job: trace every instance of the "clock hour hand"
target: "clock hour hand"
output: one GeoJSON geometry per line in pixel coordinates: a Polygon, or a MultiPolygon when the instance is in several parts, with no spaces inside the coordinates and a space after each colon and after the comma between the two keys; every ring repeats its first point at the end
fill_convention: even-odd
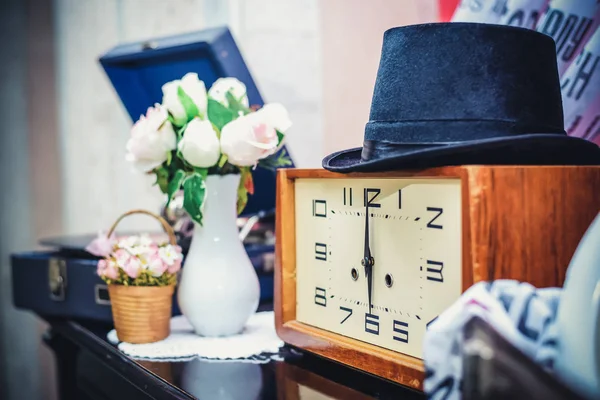
{"type": "Polygon", "coordinates": [[[363,258],[361,262],[365,269],[365,275],[367,279],[369,308],[368,311],[370,314],[372,307],[372,269],[374,262],[370,249],[369,230],[369,218],[368,201],[366,206],[365,229],[365,235],[364,254],[363,258]]]}

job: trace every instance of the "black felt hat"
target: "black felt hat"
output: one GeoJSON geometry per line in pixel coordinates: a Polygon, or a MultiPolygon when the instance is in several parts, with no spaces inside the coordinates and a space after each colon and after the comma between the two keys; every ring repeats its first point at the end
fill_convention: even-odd
{"type": "Polygon", "coordinates": [[[565,135],[560,84],[557,68],[555,43],[551,37],[528,29],[497,25],[470,23],[434,23],[395,28],[385,31],[381,58],[374,90],[369,121],[366,125],[363,147],[333,153],[323,160],[323,168],[337,172],[374,171],[465,164],[583,165],[600,164],[600,148],[594,143],[565,135]]]}

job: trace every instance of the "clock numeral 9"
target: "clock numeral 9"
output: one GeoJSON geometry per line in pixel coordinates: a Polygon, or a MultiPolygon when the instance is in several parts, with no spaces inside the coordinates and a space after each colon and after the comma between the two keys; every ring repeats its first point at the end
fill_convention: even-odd
{"type": "Polygon", "coordinates": [[[325,200],[313,200],[312,209],[312,215],[316,217],[324,217],[324,219],[327,215],[327,204],[325,200]]]}
{"type": "Polygon", "coordinates": [[[393,339],[404,343],[408,343],[409,338],[408,331],[408,324],[409,323],[395,320],[393,322],[393,332],[401,334],[398,336],[393,336],[393,339]]]}
{"type": "Polygon", "coordinates": [[[326,307],[327,302],[326,293],[326,289],[317,287],[315,289],[315,295],[314,300],[315,304],[321,306],[326,307]]]}
{"type": "Polygon", "coordinates": [[[377,335],[379,335],[379,316],[372,314],[366,313],[365,316],[365,332],[377,335]]]}
{"type": "Polygon", "coordinates": [[[436,282],[440,282],[443,283],[443,276],[442,272],[443,268],[443,262],[428,260],[427,261],[427,280],[436,282]]]}
{"type": "Polygon", "coordinates": [[[327,261],[327,245],[323,243],[315,243],[315,259],[325,261],[327,261]]]}

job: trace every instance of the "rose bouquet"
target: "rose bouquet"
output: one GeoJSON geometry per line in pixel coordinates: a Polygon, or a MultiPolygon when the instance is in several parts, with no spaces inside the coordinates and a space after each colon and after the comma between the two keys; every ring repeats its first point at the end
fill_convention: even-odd
{"type": "Polygon", "coordinates": [[[205,197],[207,175],[240,174],[237,204],[238,214],[242,211],[254,189],[251,170],[257,166],[269,168],[292,165],[287,152],[281,150],[285,133],[291,125],[287,110],[280,104],[268,104],[259,109],[250,107],[245,85],[235,78],[219,78],[207,92],[204,84],[195,73],[188,73],[182,79],[169,82],[162,86],[163,98],[161,104],[155,104],[134,124],[127,146],[127,160],[131,162],[136,170],[156,176],[156,184],[168,198],[167,205],[175,194],[183,188],[183,206],[193,221],[202,224],[202,213],[205,197]]]}
{"type": "Polygon", "coordinates": [[[177,273],[180,269],[183,257],[180,246],[164,243],[158,243],[154,241],[146,234],[125,237],[115,242],[111,252],[104,258],[98,261],[97,273],[106,283],[130,286],[158,286],[175,285],[177,278],[177,273]]]}

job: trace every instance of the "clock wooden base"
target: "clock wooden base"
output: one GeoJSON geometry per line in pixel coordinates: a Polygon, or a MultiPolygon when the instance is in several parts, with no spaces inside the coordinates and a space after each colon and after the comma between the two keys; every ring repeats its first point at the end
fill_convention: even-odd
{"type": "MultiPolygon", "coordinates": [[[[315,182],[325,180],[335,187],[335,180],[341,179],[354,184],[354,193],[365,193],[364,203],[371,202],[371,188],[383,179],[397,179],[400,188],[407,187],[410,178],[420,182],[452,180],[460,186],[456,213],[451,215],[449,211],[437,220],[415,222],[426,228],[440,226],[445,218],[456,217],[460,258],[458,291],[462,292],[479,280],[514,279],[530,283],[537,287],[562,286],[568,264],[581,238],[600,209],[600,167],[590,166],[454,166],[415,171],[339,174],[323,170],[282,169],[278,171],[276,231],[275,308],[277,333],[283,341],[296,347],[406,386],[422,390],[424,368],[421,358],[357,339],[359,336],[341,334],[314,324],[299,321],[297,311],[309,307],[303,303],[305,297],[298,292],[298,277],[307,275],[310,268],[315,271],[321,261],[326,259],[326,244],[315,243],[316,260],[313,265],[301,265],[306,258],[300,257],[298,244],[308,240],[296,237],[300,225],[306,223],[296,218],[312,218],[298,215],[296,208],[299,201],[296,185],[300,180],[315,182]]],[[[374,209],[361,212],[361,208],[347,208],[352,191],[344,189],[331,197],[329,210],[315,212],[313,203],[313,214],[336,212],[356,213],[355,226],[374,209]]],[[[420,219],[412,216],[427,197],[419,197],[412,204],[411,221],[420,219]]],[[[405,332],[397,329],[404,324],[394,320],[393,332],[405,332]]],[[[408,340],[409,333],[394,336],[394,340],[408,340]]],[[[329,270],[340,268],[335,261],[328,260],[329,270]]],[[[427,277],[427,284],[439,284],[440,279],[427,277]]],[[[402,202],[401,188],[398,190],[396,202],[402,202]]],[[[355,235],[356,232],[345,231],[336,235],[355,235]]],[[[353,202],[358,203],[363,201],[359,195],[353,202]]],[[[439,229],[431,234],[442,234],[443,230],[439,229]]],[[[394,276],[401,285],[402,276],[394,276]]],[[[444,265],[444,275],[451,267],[444,265]]],[[[402,275],[404,270],[400,269],[394,274],[402,275]]],[[[431,207],[426,211],[442,209],[431,207]]],[[[381,331],[378,323],[377,334],[381,331]]]]}

